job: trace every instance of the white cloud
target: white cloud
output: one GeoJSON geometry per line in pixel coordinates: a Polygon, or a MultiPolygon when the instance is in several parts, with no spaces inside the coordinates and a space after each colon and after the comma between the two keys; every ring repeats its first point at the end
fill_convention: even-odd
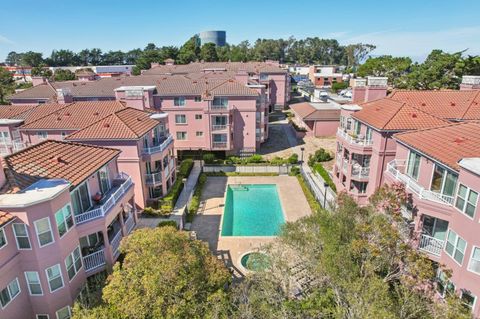
{"type": "Polygon", "coordinates": [[[424,57],[433,49],[441,49],[448,52],[456,52],[468,49],[466,54],[480,54],[480,26],[468,27],[431,31],[405,31],[397,29],[393,30],[387,30],[362,34],[348,34],[338,39],[343,43],[370,43],[376,45],[377,49],[372,53],[375,55],[387,54],[399,56],[424,57]]]}
{"type": "Polygon", "coordinates": [[[14,44],[14,42],[7,38],[7,37],[0,35],[0,44],[14,44]]]}

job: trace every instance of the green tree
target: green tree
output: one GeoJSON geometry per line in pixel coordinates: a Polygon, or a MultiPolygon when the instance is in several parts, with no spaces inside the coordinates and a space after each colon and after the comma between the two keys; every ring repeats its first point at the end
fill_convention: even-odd
{"type": "Polygon", "coordinates": [[[199,40],[197,36],[192,36],[186,43],[180,47],[178,55],[178,60],[179,64],[185,64],[198,60],[200,53],[199,40]]]}
{"type": "Polygon", "coordinates": [[[31,73],[32,76],[42,76],[48,78],[50,78],[52,75],[52,71],[44,64],[41,65],[37,67],[33,67],[31,73]]]}
{"type": "Polygon", "coordinates": [[[155,44],[153,43],[148,43],[146,47],[145,46],[144,51],[148,51],[157,50],[157,48],[155,44]]]}
{"type": "Polygon", "coordinates": [[[376,47],[375,45],[358,43],[356,44],[351,44],[346,46],[345,49],[345,53],[346,63],[347,67],[351,67],[355,69],[367,56],[370,52],[374,50],[376,47]]]}
{"type": "Polygon", "coordinates": [[[124,52],[117,50],[119,51],[109,51],[103,54],[102,56],[102,60],[100,64],[105,65],[120,65],[124,64],[125,58],[125,53],[122,53],[124,52]]]}
{"type": "Polygon", "coordinates": [[[9,71],[4,68],[0,68],[0,104],[2,104],[6,103],[5,97],[10,94],[14,93],[15,87],[15,82],[12,75],[9,71]]]}
{"type": "Polygon", "coordinates": [[[368,58],[363,64],[358,67],[357,74],[362,77],[371,76],[375,76],[388,77],[388,82],[393,85],[398,78],[405,75],[409,72],[412,65],[411,59],[407,57],[393,57],[389,55],[385,55],[373,58],[368,58]]]}
{"type": "Polygon", "coordinates": [[[163,59],[161,52],[158,50],[147,50],[142,52],[135,62],[135,66],[132,72],[133,72],[134,75],[139,75],[141,70],[146,70],[151,68],[151,63],[154,62],[160,63],[163,59]]]}
{"type": "Polygon", "coordinates": [[[99,305],[89,309],[78,304],[74,307],[73,318],[208,318],[217,317],[218,311],[216,306],[226,299],[224,289],[230,280],[230,275],[223,263],[211,254],[206,244],[200,241],[190,239],[187,232],[178,231],[173,227],[166,227],[152,229],[144,229],[138,230],[124,239],[121,245],[121,251],[126,255],[122,264],[117,263],[103,290],[103,302],[99,305]]]}
{"type": "Polygon", "coordinates": [[[76,78],[75,73],[74,73],[67,69],[59,69],[55,71],[54,76],[54,80],[57,81],[68,81],[75,80],[76,78]]]}
{"type": "Polygon", "coordinates": [[[216,62],[218,59],[216,47],[217,46],[213,43],[206,43],[202,45],[200,53],[200,57],[203,61],[208,62],[216,62]]]}
{"type": "Polygon", "coordinates": [[[85,50],[81,50],[78,54],[78,60],[80,61],[81,65],[85,66],[89,65],[90,50],[88,49],[83,49],[85,50]]]}
{"type": "Polygon", "coordinates": [[[41,53],[30,51],[23,53],[21,58],[20,65],[25,66],[36,67],[43,63],[44,61],[41,53]]]}
{"type": "Polygon", "coordinates": [[[5,60],[6,64],[10,66],[20,65],[22,59],[22,55],[24,54],[20,53],[20,54],[14,51],[10,51],[12,52],[9,52],[5,60]]]}
{"type": "Polygon", "coordinates": [[[219,47],[221,46],[216,47],[216,52],[218,59],[218,61],[222,62],[226,62],[230,60],[230,45],[228,44],[224,45],[226,46],[219,47]]]}
{"type": "Polygon", "coordinates": [[[72,66],[79,65],[81,62],[79,58],[73,51],[69,50],[62,49],[60,50],[53,50],[50,56],[46,61],[48,65],[53,66],[72,66]]]}
{"type": "Polygon", "coordinates": [[[480,75],[480,56],[473,56],[469,55],[468,57],[464,58],[462,63],[463,65],[463,75],[480,75]]]}
{"type": "Polygon", "coordinates": [[[128,51],[126,54],[125,59],[126,64],[135,64],[136,60],[140,57],[143,51],[139,48],[128,51]]]}
{"type": "Polygon", "coordinates": [[[97,65],[101,64],[102,58],[102,50],[98,48],[94,48],[90,50],[89,55],[89,64],[92,65],[97,65]]]}
{"type": "Polygon", "coordinates": [[[251,58],[251,49],[249,41],[242,41],[237,45],[233,45],[231,46],[230,55],[230,60],[234,62],[245,62],[250,60],[251,58]]]}

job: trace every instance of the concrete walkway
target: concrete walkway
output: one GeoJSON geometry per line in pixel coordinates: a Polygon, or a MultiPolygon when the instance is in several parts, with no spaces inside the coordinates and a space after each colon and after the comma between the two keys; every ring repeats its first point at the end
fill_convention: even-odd
{"type": "Polygon", "coordinates": [[[327,209],[333,208],[328,204],[332,203],[332,204],[336,203],[337,196],[335,192],[329,187],[325,187],[325,180],[317,173],[313,171],[308,165],[309,164],[302,163],[302,170],[305,178],[309,184],[314,184],[311,187],[323,208],[325,199],[325,193],[326,195],[326,203],[327,209]]]}

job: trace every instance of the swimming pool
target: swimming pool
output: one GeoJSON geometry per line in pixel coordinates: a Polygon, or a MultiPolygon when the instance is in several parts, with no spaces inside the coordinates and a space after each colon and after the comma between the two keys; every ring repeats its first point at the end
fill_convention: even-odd
{"type": "Polygon", "coordinates": [[[277,186],[269,184],[244,184],[240,185],[228,185],[224,210],[221,236],[275,236],[279,233],[281,226],[285,221],[277,190],[277,186]]]}

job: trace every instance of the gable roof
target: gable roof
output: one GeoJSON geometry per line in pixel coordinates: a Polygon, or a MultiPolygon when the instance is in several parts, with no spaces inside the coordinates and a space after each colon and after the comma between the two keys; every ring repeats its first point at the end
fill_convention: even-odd
{"type": "Polygon", "coordinates": [[[41,179],[64,179],[70,182],[74,188],[121,153],[120,150],[110,148],[66,142],[47,140],[17,152],[4,158],[4,166],[7,178],[7,182],[3,190],[9,192],[14,192],[29,186],[30,185],[41,179]]]}
{"type": "Polygon", "coordinates": [[[47,84],[41,84],[21,91],[11,95],[6,98],[10,100],[13,99],[43,99],[48,100],[54,98],[56,95],[56,91],[50,84],[46,83],[47,84]]]}
{"type": "Polygon", "coordinates": [[[167,65],[160,65],[145,71],[144,74],[148,75],[169,74],[179,74],[196,73],[214,70],[221,71],[221,70],[237,72],[243,70],[249,73],[278,73],[285,74],[287,71],[274,64],[265,62],[194,62],[189,64],[167,65]]]}
{"type": "Polygon", "coordinates": [[[290,107],[296,114],[304,120],[328,120],[339,121],[340,115],[340,106],[336,107],[331,104],[325,103],[316,103],[304,102],[292,104],[291,103],[290,107]],[[318,108],[313,105],[318,105],[318,108]]]}
{"type": "Polygon", "coordinates": [[[140,138],[160,124],[157,120],[150,118],[151,113],[133,108],[125,108],[114,113],[78,131],[73,133],[66,137],[66,140],[103,140],[126,139],[136,139],[140,138]]]}
{"type": "Polygon", "coordinates": [[[14,219],[15,219],[15,216],[7,212],[1,211],[0,212],[0,227],[2,227],[14,219]]]}
{"type": "Polygon", "coordinates": [[[24,105],[0,105],[0,119],[21,119],[22,115],[35,108],[38,105],[32,104],[28,104],[24,105]]]}
{"type": "Polygon", "coordinates": [[[438,127],[410,132],[398,133],[394,135],[394,138],[401,143],[422,153],[451,168],[458,171],[460,166],[458,162],[463,158],[480,157],[480,123],[476,122],[464,122],[438,127]]]}
{"type": "Polygon", "coordinates": [[[359,111],[352,114],[352,117],[373,127],[379,130],[396,131],[423,129],[447,124],[448,122],[427,113],[419,109],[406,104],[405,102],[395,100],[392,98],[385,98],[361,104],[362,110],[359,111]]]}

